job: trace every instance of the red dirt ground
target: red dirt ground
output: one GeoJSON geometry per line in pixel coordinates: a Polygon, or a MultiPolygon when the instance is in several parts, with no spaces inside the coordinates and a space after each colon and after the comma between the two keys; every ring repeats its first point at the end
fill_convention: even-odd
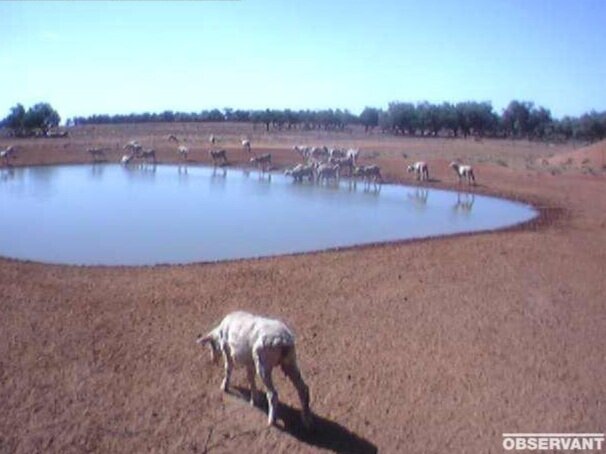
{"type": "MultiPolygon", "coordinates": [[[[498,232],[292,256],[208,264],[128,268],[60,266],[0,259],[0,409],[0,452],[8,452],[356,452],[502,452],[502,432],[603,432],[606,425],[606,351],[603,338],[606,331],[606,178],[572,169],[554,177],[549,167],[533,163],[572,151],[572,147],[510,142],[396,138],[359,133],[265,133],[245,125],[170,125],[77,128],[68,139],[16,140],[20,152],[13,165],[91,161],[84,148],[98,144],[111,146],[110,160],[119,160],[122,145],[133,138],[158,149],[160,161],[176,161],[176,146],[164,140],[170,132],[188,138],[192,163],[207,162],[208,132],[219,134],[234,166],[249,159],[237,146],[238,138],[248,134],[256,151],[271,150],[277,167],[296,161],[290,147],[297,143],[361,146],[363,162],[377,162],[391,181],[412,181],[403,164],[421,156],[429,162],[433,187],[456,187],[454,176],[446,164],[455,157],[475,164],[480,192],[505,195],[535,203],[543,218],[525,227],[498,232]],[[238,308],[285,319],[297,333],[300,366],[312,391],[312,407],[316,415],[315,430],[307,434],[298,423],[296,393],[277,371],[275,377],[283,406],[278,427],[266,428],[264,411],[251,408],[240,396],[220,393],[222,369],[209,364],[207,352],[194,345],[194,338],[229,311],[238,308]]],[[[236,384],[246,384],[241,371],[235,375],[236,384]]]]}

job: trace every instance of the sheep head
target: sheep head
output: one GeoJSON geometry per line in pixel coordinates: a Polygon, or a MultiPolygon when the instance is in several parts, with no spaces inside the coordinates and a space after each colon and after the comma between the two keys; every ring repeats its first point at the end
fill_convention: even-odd
{"type": "Polygon", "coordinates": [[[205,335],[199,335],[197,339],[196,338],[196,343],[202,346],[208,345],[210,353],[211,360],[213,363],[217,363],[219,358],[219,354],[220,350],[216,334],[212,331],[205,335]]]}

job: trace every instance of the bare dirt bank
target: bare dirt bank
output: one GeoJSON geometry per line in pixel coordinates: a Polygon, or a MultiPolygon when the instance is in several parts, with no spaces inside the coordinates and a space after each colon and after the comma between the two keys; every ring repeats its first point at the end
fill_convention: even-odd
{"type": "MultiPolygon", "coordinates": [[[[404,170],[403,151],[409,160],[423,155],[430,163],[434,187],[452,187],[454,179],[446,164],[454,157],[469,157],[478,169],[479,191],[530,200],[552,212],[533,228],[332,252],[204,265],[115,268],[54,266],[0,259],[0,409],[0,452],[314,452],[321,449],[342,452],[502,452],[502,432],[601,432],[605,426],[606,352],[602,336],[606,329],[606,178],[571,172],[556,176],[526,164],[545,152],[531,147],[521,151],[498,143],[424,142],[366,137],[318,137],[302,134],[294,138],[256,137],[260,150],[273,150],[277,166],[294,160],[286,144],[299,141],[361,144],[365,161],[379,163],[391,181],[411,180],[404,170]],[[195,337],[232,309],[240,308],[284,318],[298,334],[300,365],[312,390],[312,404],[317,417],[316,431],[306,435],[298,425],[296,394],[279,373],[275,376],[284,406],[281,427],[266,429],[264,412],[249,408],[245,400],[219,392],[222,368],[209,365],[207,354],[194,344],[195,337]]],[[[89,161],[77,136],[73,138],[22,142],[16,164],[89,161]]],[[[176,160],[176,155],[154,130],[162,160],[176,160]]],[[[247,157],[225,138],[235,162],[245,163],[247,157]]],[[[206,161],[205,144],[200,140],[192,162],[206,161]]],[[[103,127],[92,143],[110,139],[103,127]]],[[[115,146],[109,157],[116,160],[122,151],[115,146]]],[[[123,131],[116,144],[136,133],[123,131]]],[[[246,384],[240,372],[235,383],[246,384]]]]}

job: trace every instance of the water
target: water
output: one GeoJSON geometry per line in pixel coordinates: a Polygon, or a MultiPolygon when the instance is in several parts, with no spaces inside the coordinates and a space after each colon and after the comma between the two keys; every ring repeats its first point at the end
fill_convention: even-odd
{"type": "Polygon", "coordinates": [[[235,169],[219,170],[203,167],[184,167],[164,165],[131,168],[110,164],[82,166],[58,166],[0,169],[0,256],[62,264],[144,265],[166,263],[184,263],[265,256],[310,251],[361,244],[499,228],[526,221],[537,214],[530,206],[501,199],[439,190],[387,185],[376,191],[359,183],[356,188],[343,179],[338,186],[293,183],[291,178],[277,174],[267,175],[235,169]]]}

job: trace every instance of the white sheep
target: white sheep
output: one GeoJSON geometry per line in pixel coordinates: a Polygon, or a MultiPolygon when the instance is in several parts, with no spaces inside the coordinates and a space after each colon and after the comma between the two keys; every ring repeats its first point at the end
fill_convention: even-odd
{"type": "Polygon", "coordinates": [[[346,157],[349,158],[351,158],[354,166],[358,165],[357,164],[357,160],[360,153],[360,150],[358,149],[348,149],[346,153],[346,157]]]}
{"type": "Polygon", "coordinates": [[[350,157],[333,157],[329,159],[329,163],[339,165],[341,169],[347,168],[349,172],[349,176],[353,176],[353,169],[355,164],[352,156],[348,156],[350,157]]]}
{"type": "Polygon", "coordinates": [[[122,165],[127,165],[131,162],[134,157],[134,155],[132,154],[127,154],[122,156],[121,161],[120,161],[122,165]]]}
{"type": "Polygon", "coordinates": [[[375,165],[367,165],[369,166],[354,167],[353,176],[356,177],[362,177],[366,185],[370,186],[371,181],[374,184],[375,188],[383,183],[383,178],[381,174],[379,166],[375,165]]]}
{"type": "Polygon", "coordinates": [[[94,162],[96,162],[101,159],[105,159],[105,149],[101,148],[91,148],[87,149],[87,151],[91,156],[94,162]]]}
{"type": "Polygon", "coordinates": [[[421,181],[425,180],[426,182],[429,178],[428,166],[426,162],[418,161],[411,165],[407,166],[407,170],[409,173],[413,171],[416,175],[416,179],[421,181]]]}
{"type": "Polygon", "coordinates": [[[136,156],[142,159],[146,162],[149,162],[151,159],[151,162],[155,164],[156,162],[156,151],[153,149],[147,149],[140,151],[136,156]]]}
{"type": "Polygon", "coordinates": [[[314,166],[310,165],[298,164],[293,168],[285,170],[285,175],[294,177],[294,181],[298,181],[302,182],[306,176],[311,182],[314,177],[314,166]]]}
{"type": "Polygon", "coordinates": [[[177,151],[179,155],[183,160],[187,161],[188,157],[189,150],[187,146],[183,145],[179,145],[177,149],[177,151]]]}
{"type": "Polygon", "coordinates": [[[271,167],[271,155],[270,153],[266,153],[258,156],[256,156],[250,159],[250,163],[256,167],[260,165],[263,172],[264,172],[271,167]]]}
{"type": "Polygon", "coordinates": [[[322,183],[324,181],[328,182],[332,179],[338,182],[340,176],[339,172],[340,168],[339,164],[333,165],[324,163],[317,166],[317,179],[316,179],[318,183],[322,183]]]}
{"type": "Polygon", "coordinates": [[[329,150],[329,159],[342,158],[346,157],[346,151],[338,148],[332,148],[330,149],[329,150]]]}
{"type": "Polygon", "coordinates": [[[243,150],[249,153],[251,153],[251,145],[249,140],[247,139],[243,139],[242,138],[241,143],[243,150]]]}
{"type": "Polygon", "coordinates": [[[324,146],[322,147],[314,147],[310,149],[309,155],[311,158],[320,159],[325,160],[323,159],[328,159],[329,153],[328,147],[324,146]]]}
{"type": "Polygon", "coordinates": [[[221,149],[219,150],[209,150],[209,155],[212,159],[214,167],[215,166],[216,166],[221,159],[223,165],[227,164],[227,160],[226,151],[225,149],[221,149]]]}
{"type": "Polygon", "coordinates": [[[0,151],[0,158],[5,165],[9,165],[9,160],[10,158],[14,158],[16,155],[16,150],[13,145],[9,146],[5,149],[0,151]]]}
{"type": "Polygon", "coordinates": [[[136,156],[138,156],[141,151],[142,151],[142,146],[135,140],[133,140],[124,145],[123,149],[128,151],[132,154],[136,156]]]}
{"type": "Polygon", "coordinates": [[[301,158],[306,159],[309,157],[310,152],[310,148],[306,146],[299,145],[295,145],[294,147],[293,145],[293,151],[295,151],[301,158]]]}
{"type": "Polygon", "coordinates": [[[218,138],[212,134],[209,137],[209,141],[211,144],[212,145],[216,144],[218,142],[218,138]]]}
{"type": "Polygon", "coordinates": [[[475,184],[475,177],[473,169],[471,165],[463,165],[453,161],[449,165],[457,174],[459,183],[461,183],[462,179],[465,178],[469,184],[475,184]]]}
{"type": "Polygon", "coordinates": [[[301,403],[303,425],[310,427],[312,419],[309,403],[309,389],[301,375],[296,358],[294,334],[284,323],[278,320],[258,316],[245,312],[237,311],[228,314],[219,325],[204,336],[200,335],[195,342],[201,345],[209,345],[212,359],[215,363],[220,352],[224,360],[225,376],[220,388],[224,391],[228,391],[233,365],[240,365],[246,367],[250,388],[250,402],[253,406],[256,392],[255,372],[259,375],[266,389],[266,394],[269,407],[268,418],[268,425],[275,424],[278,406],[278,395],[272,380],[272,369],[278,365],[296,389],[301,403]]]}

